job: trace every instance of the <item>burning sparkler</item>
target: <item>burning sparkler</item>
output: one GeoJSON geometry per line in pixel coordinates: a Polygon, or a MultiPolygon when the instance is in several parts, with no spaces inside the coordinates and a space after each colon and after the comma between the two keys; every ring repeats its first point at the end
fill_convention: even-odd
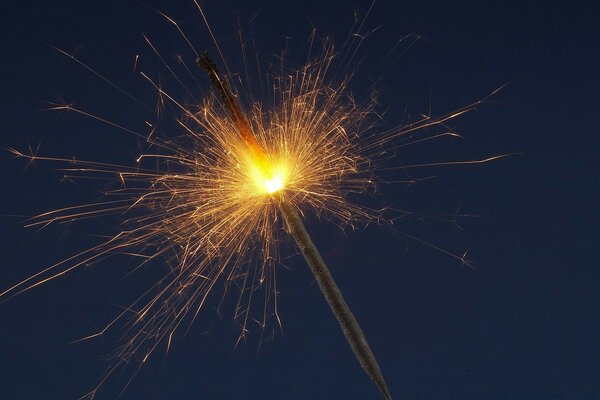
{"type": "MultiPolygon", "coordinates": [[[[378,388],[387,400],[391,400],[391,396],[374,355],[359,324],[344,299],[320,254],[309,235],[297,211],[281,193],[279,200],[279,205],[289,230],[305,258],[313,273],[326,300],[337,319],[353,351],[367,375],[374,381],[378,388]]],[[[267,157],[254,137],[237,103],[228,89],[227,81],[220,77],[216,66],[206,54],[197,59],[197,64],[206,70],[220,93],[223,101],[229,110],[238,130],[254,157],[254,161],[261,173],[260,177],[268,194],[273,194],[284,190],[284,174],[277,169],[272,169],[267,157]]]]}
{"type": "MultiPolygon", "coordinates": [[[[328,75],[335,51],[326,43],[322,56],[294,72],[274,78],[272,105],[267,110],[257,101],[245,110],[211,60],[200,56],[176,22],[165,16],[178,30],[208,73],[221,98],[208,97],[202,104],[187,107],[166,91],[149,74],[141,73],[164,101],[169,101],[181,110],[181,116],[174,119],[186,135],[173,138],[142,134],[71,105],[56,105],[53,110],[69,110],[145,138],[155,151],[139,156],[137,165],[130,167],[98,162],[28,155],[12,149],[16,156],[65,163],[67,173],[86,173],[113,177],[121,186],[108,192],[106,201],[69,207],[41,214],[31,219],[26,226],[42,227],[50,224],[115,214],[127,216],[121,230],[101,243],[47,268],[0,293],[1,298],[24,292],[78,268],[124,252],[140,259],[138,268],[159,258],[173,266],[170,272],[103,329],[88,338],[101,335],[135,309],[135,315],[128,323],[130,333],[115,362],[109,366],[91,396],[116,369],[138,354],[144,362],[163,341],[170,348],[173,336],[184,322],[193,321],[217,286],[222,285],[226,294],[235,283],[240,293],[235,315],[242,325],[240,339],[245,335],[257,287],[265,286],[261,327],[272,315],[278,320],[276,267],[279,259],[280,230],[284,226],[296,241],[363,368],[387,399],[392,399],[378,365],[361,330],[303,225],[300,213],[313,212],[341,225],[380,220],[381,212],[355,199],[374,187],[373,168],[376,155],[392,149],[395,140],[420,132],[426,127],[443,127],[443,131],[429,131],[411,141],[423,141],[457,134],[444,128],[444,123],[476,107],[483,100],[438,118],[427,116],[412,124],[377,135],[371,132],[372,104],[358,105],[347,92],[348,79],[331,80],[328,75]],[[154,167],[147,163],[148,159],[156,160],[154,167]]],[[[121,89],[78,59],[69,55],[73,59],[116,88],[121,89]]],[[[204,14],[198,3],[194,1],[205,20],[204,14]]],[[[146,38],[153,51],[156,47],[146,38]]]]}

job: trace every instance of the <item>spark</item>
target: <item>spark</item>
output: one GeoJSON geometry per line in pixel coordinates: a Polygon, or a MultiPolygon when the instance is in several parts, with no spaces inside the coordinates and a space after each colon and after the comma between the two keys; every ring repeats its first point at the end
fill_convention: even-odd
{"type": "MultiPolygon", "coordinates": [[[[172,268],[114,319],[84,340],[100,336],[121,321],[128,329],[125,342],[91,393],[92,398],[111,374],[137,356],[144,361],[163,343],[169,351],[175,334],[189,327],[220,287],[223,292],[220,302],[235,288],[239,292],[234,315],[240,326],[240,341],[247,334],[254,305],[262,295],[262,316],[256,320],[264,328],[272,317],[281,325],[277,298],[278,286],[276,271],[281,259],[283,232],[287,231],[295,237],[309,264],[317,276],[323,273],[324,263],[305,230],[300,215],[313,214],[341,227],[385,221],[384,208],[374,206],[369,201],[378,181],[375,171],[396,168],[385,166],[386,158],[380,156],[400,147],[444,137],[461,137],[446,128],[445,124],[480,105],[485,99],[439,117],[423,116],[413,123],[384,132],[375,131],[377,115],[373,103],[358,104],[348,88],[350,77],[335,80],[331,71],[335,53],[331,42],[326,41],[321,55],[297,70],[269,76],[272,93],[270,102],[250,101],[244,105],[207,56],[198,56],[199,64],[207,71],[220,96],[207,95],[198,103],[187,105],[142,71],[138,72],[157,92],[161,101],[169,102],[181,112],[174,119],[184,134],[174,137],[160,134],[154,122],[142,121],[152,130],[147,135],[70,104],[51,105],[50,111],[70,111],[146,140],[152,152],[141,154],[133,167],[64,157],[47,157],[10,150],[17,157],[72,165],[66,171],[112,179],[116,185],[106,191],[106,201],[72,206],[42,213],[27,221],[26,225],[44,228],[49,225],[114,215],[125,219],[117,232],[95,245],[47,268],[0,292],[0,300],[25,292],[83,266],[90,265],[115,255],[125,254],[140,260],[132,269],[137,271],[158,260],[172,268]],[[410,141],[398,144],[397,139],[409,137],[410,141]]],[[[142,102],[68,52],[55,49],[148,110],[142,102]]],[[[193,94],[145,34],[147,44],[166,69],[193,99],[193,94]]],[[[410,168],[485,163],[503,156],[494,156],[474,161],[434,162],[401,167],[410,168]]],[[[375,362],[365,368],[387,398],[391,398],[375,362]]],[[[193,0],[216,46],[228,76],[232,76],[199,2],[193,0]]],[[[358,343],[354,353],[371,351],[352,326],[349,340],[358,343]]],[[[343,60],[352,60],[362,39],[353,37],[343,60]]],[[[178,31],[197,57],[197,52],[180,26],[172,18],[160,13],[178,31]]],[[[339,289],[326,289],[335,303],[339,289]]],[[[134,62],[134,71],[140,70],[138,53],[134,62]]]]}

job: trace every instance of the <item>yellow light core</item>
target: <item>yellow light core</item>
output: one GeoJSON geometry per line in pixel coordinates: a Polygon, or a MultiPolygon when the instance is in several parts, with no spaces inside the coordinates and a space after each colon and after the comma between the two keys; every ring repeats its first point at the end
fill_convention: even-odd
{"type": "Polygon", "coordinates": [[[265,180],[265,185],[267,193],[271,194],[283,188],[283,180],[281,176],[277,175],[276,175],[269,179],[265,180]]]}
{"type": "Polygon", "coordinates": [[[268,194],[269,195],[273,194],[285,188],[285,186],[288,175],[286,166],[282,163],[276,161],[275,165],[262,162],[257,162],[251,159],[249,160],[249,177],[252,183],[254,193],[260,195],[268,194]]]}

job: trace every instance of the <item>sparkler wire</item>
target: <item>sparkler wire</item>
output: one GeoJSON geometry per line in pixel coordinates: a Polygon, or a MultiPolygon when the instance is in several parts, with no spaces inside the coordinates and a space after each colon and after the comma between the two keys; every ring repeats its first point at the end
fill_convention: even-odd
{"type": "Polygon", "coordinates": [[[280,207],[288,228],[302,254],[314,275],[319,285],[321,291],[337,320],[352,350],[365,372],[380,390],[386,400],[392,399],[376,359],[358,322],[343,297],[328,268],[306,229],[298,212],[294,206],[282,199],[280,207]]]}

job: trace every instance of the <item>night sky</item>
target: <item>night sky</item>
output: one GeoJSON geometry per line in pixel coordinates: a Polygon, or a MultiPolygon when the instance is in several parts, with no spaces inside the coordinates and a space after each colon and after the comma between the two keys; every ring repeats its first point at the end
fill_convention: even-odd
{"type": "MultiPolygon", "coordinates": [[[[376,2],[362,32],[380,28],[366,38],[357,56],[357,73],[350,89],[360,95],[374,82],[384,131],[426,111],[441,115],[483,97],[505,83],[510,83],[486,105],[450,124],[466,138],[408,146],[397,153],[397,165],[475,159],[506,153],[519,154],[484,165],[407,170],[383,179],[436,177],[413,185],[387,185],[382,191],[383,201],[421,216],[397,222],[396,229],[460,255],[466,250],[475,267],[469,268],[444,253],[374,225],[345,233],[330,224],[309,217],[307,225],[375,352],[392,394],[398,399],[600,399],[600,155],[600,101],[600,29],[591,2],[465,2],[384,0],[376,2]],[[410,49],[393,47],[399,38],[412,33],[421,37],[410,49]],[[435,218],[440,214],[452,219],[457,212],[459,226],[435,218]],[[392,49],[385,68],[375,68],[392,49]]],[[[184,42],[152,8],[160,9],[182,24],[199,50],[215,50],[192,1],[35,1],[5,3],[0,18],[2,43],[0,145],[20,149],[37,148],[40,155],[65,156],[132,165],[144,147],[137,138],[72,113],[41,112],[50,102],[71,103],[140,131],[151,114],[90,73],[50,48],[55,46],[71,52],[152,107],[156,94],[132,67],[135,54],[142,54],[141,68],[171,83],[165,70],[144,43],[142,33],[147,34],[170,62],[180,52],[191,59],[184,42]]],[[[234,349],[238,331],[226,306],[219,315],[210,304],[186,336],[180,333],[168,355],[159,349],[122,395],[126,399],[380,399],[377,389],[362,372],[302,257],[296,256],[278,271],[283,332],[276,330],[273,340],[263,340],[272,332],[253,328],[246,342],[234,349]]],[[[0,305],[0,399],[75,399],[89,391],[110,359],[119,332],[93,341],[71,344],[107,323],[158,276],[158,270],[125,277],[132,263],[123,256],[72,273],[0,305]]],[[[2,191],[0,198],[0,290],[98,241],[97,236],[115,232],[117,220],[110,218],[50,227],[39,232],[23,227],[24,218],[48,210],[99,199],[106,181],[64,181],[55,164],[17,159],[7,152],[0,152],[2,191]]],[[[313,27],[340,44],[348,37],[355,10],[363,16],[371,3],[354,1],[251,1],[206,1],[205,9],[230,66],[240,67],[237,28],[256,42],[260,58],[273,61],[280,50],[287,49],[289,64],[300,66],[305,59],[307,38],[313,27]]],[[[108,382],[97,398],[115,399],[133,371],[129,369],[108,382]]],[[[204,97],[199,88],[191,87],[197,97],[204,97]]],[[[183,99],[186,93],[171,85],[183,99]]]]}

